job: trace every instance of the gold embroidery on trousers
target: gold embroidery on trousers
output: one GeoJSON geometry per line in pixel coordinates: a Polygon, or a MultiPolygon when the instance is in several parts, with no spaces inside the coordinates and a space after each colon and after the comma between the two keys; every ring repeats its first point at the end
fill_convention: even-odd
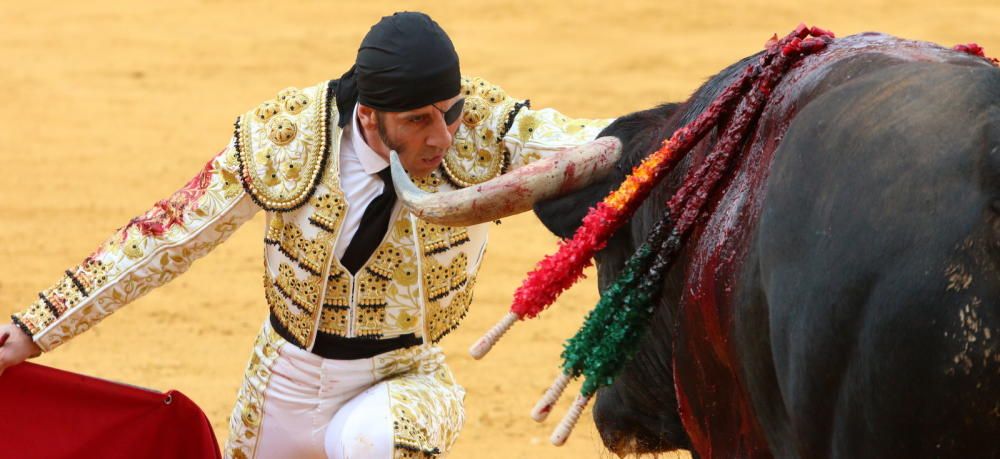
{"type": "MultiPolygon", "coordinates": [[[[465,391],[456,382],[444,362],[444,355],[439,348],[421,346],[416,354],[406,354],[396,357],[405,360],[403,365],[394,365],[395,375],[387,379],[390,397],[390,407],[393,419],[394,447],[394,458],[430,458],[445,454],[451,447],[456,439],[464,420],[463,402],[465,391]]],[[[386,362],[380,361],[376,366],[384,366],[386,362]]],[[[389,373],[384,369],[378,373],[389,373]]]]}
{"type": "Polygon", "coordinates": [[[229,434],[225,447],[225,457],[236,459],[249,459],[254,457],[260,433],[266,389],[272,374],[272,368],[278,356],[278,350],[284,341],[269,325],[265,325],[256,339],[253,353],[246,369],[244,379],[238,394],[237,400],[229,421],[229,434]]]}

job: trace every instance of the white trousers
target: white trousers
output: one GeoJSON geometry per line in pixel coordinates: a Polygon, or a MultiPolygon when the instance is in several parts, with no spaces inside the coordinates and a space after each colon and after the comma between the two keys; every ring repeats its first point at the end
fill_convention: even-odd
{"type": "Polygon", "coordinates": [[[435,346],[422,346],[389,352],[369,359],[349,360],[325,359],[286,342],[265,323],[254,350],[230,423],[230,435],[226,449],[226,457],[242,458],[365,459],[418,458],[442,457],[457,437],[464,415],[462,407],[464,389],[457,385],[443,361],[443,353],[435,346]]]}
{"type": "Polygon", "coordinates": [[[393,433],[387,383],[376,381],[370,359],[342,361],[324,359],[286,342],[281,346],[265,396],[262,425],[257,454],[261,458],[293,457],[297,458],[338,459],[357,458],[392,459],[393,433]]]}

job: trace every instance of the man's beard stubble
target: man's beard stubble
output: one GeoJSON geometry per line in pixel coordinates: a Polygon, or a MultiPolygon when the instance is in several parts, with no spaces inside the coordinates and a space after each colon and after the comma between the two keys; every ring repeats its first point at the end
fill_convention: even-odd
{"type": "MultiPolygon", "coordinates": [[[[412,156],[412,162],[414,167],[418,168],[418,170],[410,170],[410,168],[406,168],[409,174],[415,173],[419,176],[424,176],[431,173],[433,169],[422,169],[420,163],[421,153],[427,153],[422,151],[408,152],[403,152],[402,142],[397,142],[391,138],[385,126],[385,118],[383,112],[375,111],[377,128],[376,130],[379,138],[385,146],[399,155],[401,161],[406,154],[408,158],[412,156]]],[[[443,155],[447,151],[444,148],[439,154],[443,155]]],[[[404,168],[406,163],[404,162],[404,168]]],[[[438,166],[434,166],[436,169],[438,166]]]]}
{"type": "Polygon", "coordinates": [[[385,128],[385,120],[383,112],[376,111],[375,113],[377,122],[377,132],[379,137],[383,144],[391,150],[397,151],[398,156],[402,154],[401,148],[399,144],[391,139],[390,138],[385,128]]]}

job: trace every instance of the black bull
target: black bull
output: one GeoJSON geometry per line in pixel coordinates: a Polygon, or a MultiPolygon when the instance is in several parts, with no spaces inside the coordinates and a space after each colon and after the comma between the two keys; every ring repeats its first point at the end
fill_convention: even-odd
{"type": "MultiPolygon", "coordinates": [[[[709,201],[714,205],[695,229],[680,258],[666,277],[662,298],[639,351],[613,385],[599,391],[593,415],[605,444],[619,455],[689,449],[701,457],[1000,457],[1000,142],[1000,71],[980,58],[928,45],[872,34],[844,38],[792,68],[775,91],[724,182],[709,201]]],[[[631,168],[682,125],[695,117],[744,67],[746,59],[710,79],[684,104],[669,104],[621,118],[604,131],[624,141],[618,170],[604,181],[567,196],[536,205],[535,211],[552,232],[566,238],[577,228],[585,210],[617,186],[631,168]]],[[[687,170],[707,155],[715,139],[711,133],[658,188],[597,257],[600,288],[605,289],[665,210],[664,204],[687,170]]]]}

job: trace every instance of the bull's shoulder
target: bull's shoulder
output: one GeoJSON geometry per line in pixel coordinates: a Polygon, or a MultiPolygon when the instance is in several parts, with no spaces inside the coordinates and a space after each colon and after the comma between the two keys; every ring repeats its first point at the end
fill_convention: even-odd
{"type": "Polygon", "coordinates": [[[235,134],[241,181],[250,196],[263,208],[270,211],[288,211],[299,207],[308,200],[321,178],[323,168],[329,155],[331,134],[329,130],[338,124],[329,118],[337,116],[336,110],[332,110],[334,82],[327,81],[316,85],[302,89],[290,87],[278,92],[275,98],[264,102],[240,116],[236,121],[235,134]]]}
{"type": "Polygon", "coordinates": [[[503,139],[511,127],[517,114],[528,102],[515,99],[507,94],[502,88],[484,79],[476,77],[462,77],[461,93],[465,100],[461,123],[452,146],[445,155],[443,166],[445,176],[452,184],[461,187],[482,183],[504,172],[509,165],[509,154],[504,150],[503,139]]]}

